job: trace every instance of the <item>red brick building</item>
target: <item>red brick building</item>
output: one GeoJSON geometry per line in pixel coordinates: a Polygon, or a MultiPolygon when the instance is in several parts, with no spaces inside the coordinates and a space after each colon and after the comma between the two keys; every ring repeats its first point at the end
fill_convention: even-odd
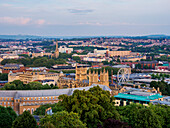
{"type": "Polygon", "coordinates": [[[11,71],[14,73],[19,72],[23,72],[26,68],[25,69],[24,65],[20,64],[5,64],[2,68],[2,73],[9,73],[11,71]]]}

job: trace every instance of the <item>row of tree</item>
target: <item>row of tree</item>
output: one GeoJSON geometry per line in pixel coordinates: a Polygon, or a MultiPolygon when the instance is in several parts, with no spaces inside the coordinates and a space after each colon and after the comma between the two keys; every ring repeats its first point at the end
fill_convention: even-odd
{"type": "Polygon", "coordinates": [[[3,90],[35,90],[50,89],[58,89],[58,87],[52,84],[50,85],[47,84],[43,85],[39,82],[35,81],[36,82],[31,82],[27,84],[24,84],[22,81],[18,80],[14,80],[13,82],[7,83],[5,84],[3,88],[0,89],[3,90]]]}
{"type": "Polygon", "coordinates": [[[157,74],[159,73],[155,74],[154,73],[150,76],[152,76],[152,79],[159,79],[157,80],[163,79],[164,80],[166,78],[170,78],[170,75],[168,74],[163,73],[157,74]]]}
{"type": "Polygon", "coordinates": [[[170,96],[170,84],[169,84],[166,82],[162,80],[163,81],[157,81],[159,82],[153,81],[150,83],[150,87],[153,87],[157,89],[159,86],[160,91],[160,93],[161,91],[163,95],[167,95],[170,96]]]}

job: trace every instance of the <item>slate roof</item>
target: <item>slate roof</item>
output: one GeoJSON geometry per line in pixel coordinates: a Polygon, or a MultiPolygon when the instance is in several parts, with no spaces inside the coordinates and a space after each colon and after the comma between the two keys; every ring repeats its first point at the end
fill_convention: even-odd
{"type": "MultiPolygon", "coordinates": [[[[57,89],[41,90],[0,90],[0,97],[14,97],[14,99],[17,99],[23,97],[38,97],[53,96],[58,96],[64,94],[68,95],[72,95],[75,89],[76,90],[86,90],[86,91],[95,86],[97,86],[97,84],[93,84],[92,86],[85,87],[75,88],[61,89],[57,89]]],[[[109,91],[110,91],[112,90],[108,87],[104,85],[100,85],[98,86],[104,90],[109,91]]]]}

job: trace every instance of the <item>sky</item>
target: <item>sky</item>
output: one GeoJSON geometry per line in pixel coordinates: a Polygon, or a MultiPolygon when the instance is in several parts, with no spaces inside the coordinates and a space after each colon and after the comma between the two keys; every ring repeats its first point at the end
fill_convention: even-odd
{"type": "Polygon", "coordinates": [[[0,35],[15,35],[19,34],[26,35],[54,36],[129,36],[144,35],[163,34],[170,35],[170,0],[0,0],[0,35]]]}

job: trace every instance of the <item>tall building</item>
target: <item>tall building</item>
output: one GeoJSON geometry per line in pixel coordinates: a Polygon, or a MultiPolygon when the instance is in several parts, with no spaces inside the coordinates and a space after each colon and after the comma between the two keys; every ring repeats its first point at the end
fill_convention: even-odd
{"type": "Polygon", "coordinates": [[[83,68],[85,67],[81,67],[79,69],[76,64],[76,73],[75,80],[84,81],[82,80],[87,80],[87,67],[83,68]]]}
{"type": "Polygon", "coordinates": [[[59,56],[58,43],[56,39],[56,49],[54,55],[57,59],[59,56]]]}
{"type": "Polygon", "coordinates": [[[109,87],[109,80],[108,69],[106,73],[105,68],[103,72],[101,70],[100,73],[100,77],[99,79],[98,72],[93,71],[93,73],[91,73],[90,69],[89,71],[89,86],[91,86],[93,84],[98,84],[105,85],[109,87]]]}

